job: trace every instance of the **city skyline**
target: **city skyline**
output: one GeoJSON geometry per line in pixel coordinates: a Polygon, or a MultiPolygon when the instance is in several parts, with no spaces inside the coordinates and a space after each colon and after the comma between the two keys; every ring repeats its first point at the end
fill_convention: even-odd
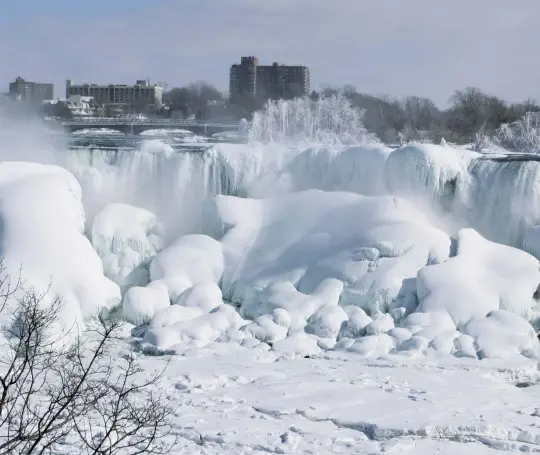
{"type": "Polygon", "coordinates": [[[438,105],[444,105],[454,90],[473,85],[514,102],[531,96],[540,100],[540,88],[535,80],[540,66],[532,56],[540,41],[533,22],[540,5],[532,0],[493,3],[487,0],[478,0],[473,3],[463,0],[433,2],[425,0],[367,2],[355,0],[309,0],[258,2],[251,0],[160,0],[150,3],[139,0],[94,1],[91,8],[65,0],[31,1],[10,4],[9,11],[0,17],[0,85],[5,87],[17,75],[33,80],[54,82],[56,94],[60,92],[66,78],[97,83],[124,83],[141,78],[167,82],[169,87],[180,86],[196,80],[205,80],[226,93],[228,86],[228,67],[241,55],[257,55],[260,60],[305,65],[311,68],[313,76],[312,86],[350,84],[367,93],[395,96],[415,95],[431,97],[438,105]]]}

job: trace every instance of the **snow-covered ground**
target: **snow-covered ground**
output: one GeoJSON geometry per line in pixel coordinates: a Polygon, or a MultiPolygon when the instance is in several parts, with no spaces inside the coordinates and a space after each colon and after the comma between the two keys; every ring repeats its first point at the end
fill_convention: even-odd
{"type": "MultiPolygon", "coordinates": [[[[466,359],[454,360],[448,358],[414,359],[393,358],[366,361],[353,354],[333,353],[308,358],[293,357],[270,351],[267,346],[248,349],[232,344],[214,344],[201,349],[190,349],[173,358],[160,389],[175,412],[173,433],[179,438],[172,454],[264,454],[268,453],[357,454],[398,453],[420,455],[487,455],[497,453],[537,452],[540,447],[540,386],[536,364],[532,362],[496,363],[466,359]]],[[[146,357],[143,361],[149,372],[164,365],[165,357],[146,357]]]]}

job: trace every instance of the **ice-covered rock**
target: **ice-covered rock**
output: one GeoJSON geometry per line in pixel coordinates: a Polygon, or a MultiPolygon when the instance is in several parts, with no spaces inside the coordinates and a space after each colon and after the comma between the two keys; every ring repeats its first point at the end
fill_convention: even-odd
{"type": "Polygon", "coordinates": [[[274,319],[270,314],[265,314],[255,319],[255,321],[244,328],[245,332],[262,342],[269,343],[274,343],[287,337],[288,332],[287,328],[277,324],[274,319]]]}
{"type": "Polygon", "coordinates": [[[156,312],[170,305],[169,296],[167,288],[163,282],[155,281],[144,287],[134,286],[129,289],[124,297],[122,306],[123,316],[127,321],[137,326],[150,323],[156,312]]]}
{"type": "Polygon", "coordinates": [[[347,315],[347,320],[342,326],[339,334],[340,338],[358,338],[365,335],[366,327],[373,321],[372,318],[367,315],[364,310],[356,306],[350,305],[348,306],[342,307],[347,315]]]}
{"type": "Polygon", "coordinates": [[[454,340],[454,349],[456,357],[465,357],[477,359],[477,354],[475,344],[475,340],[472,336],[468,335],[461,335],[454,340]]]}
{"type": "Polygon", "coordinates": [[[348,316],[342,308],[338,306],[325,305],[312,315],[307,322],[306,331],[321,338],[336,339],[344,322],[348,320],[348,316]]]}
{"type": "Polygon", "coordinates": [[[261,292],[255,300],[249,301],[244,304],[241,309],[241,313],[244,317],[255,318],[261,315],[274,312],[279,309],[286,310],[288,314],[292,315],[295,322],[298,322],[298,318],[305,321],[318,311],[322,307],[326,305],[331,306],[338,306],[339,296],[343,288],[343,283],[334,279],[328,279],[321,282],[312,294],[307,295],[300,292],[295,289],[291,282],[287,281],[277,281],[273,283],[261,292]]]}
{"type": "Polygon", "coordinates": [[[457,255],[444,263],[424,268],[418,273],[417,291],[420,304],[418,310],[426,313],[446,311],[459,328],[474,318],[484,317],[493,310],[506,310],[527,319],[531,314],[534,294],[540,282],[540,266],[537,259],[520,250],[488,241],[472,229],[463,229],[458,232],[457,245],[457,255]]]}
{"type": "Polygon", "coordinates": [[[510,359],[525,352],[533,352],[540,353],[540,345],[534,330],[529,323],[520,317],[507,311],[501,310],[495,310],[490,313],[484,318],[475,318],[469,321],[463,328],[462,332],[474,338],[475,340],[475,345],[479,358],[489,358],[510,359]]]}
{"type": "Polygon", "coordinates": [[[399,344],[397,351],[401,353],[407,353],[408,356],[424,354],[429,345],[429,341],[427,338],[417,335],[415,335],[399,344]]]}
{"type": "Polygon", "coordinates": [[[50,301],[57,297],[63,300],[58,329],[64,332],[83,326],[83,319],[105,309],[111,309],[120,303],[119,287],[104,276],[102,263],[88,240],[84,235],[85,215],[81,200],[81,189],[76,179],[67,171],[59,167],[32,163],[4,161],[0,163],[0,253],[9,274],[16,275],[21,267],[27,287],[32,287],[39,293],[49,291],[43,302],[50,301]]]}
{"type": "Polygon", "coordinates": [[[390,336],[386,334],[381,334],[377,335],[371,335],[355,340],[353,344],[348,347],[347,350],[365,357],[379,358],[380,357],[388,354],[395,346],[395,340],[390,336]]]}
{"type": "Polygon", "coordinates": [[[273,346],[274,350],[288,354],[293,354],[303,356],[311,356],[319,354],[321,350],[318,343],[318,338],[313,335],[301,332],[298,332],[282,340],[276,342],[273,346]]]}
{"type": "Polygon", "coordinates": [[[243,320],[235,310],[229,305],[223,304],[213,310],[209,313],[187,320],[182,320],[178,322],[172,320],[170,325],[155,327],[150,326],[146,332],[144,338],[145,342],[160,349],[169,349],[179,345],[182,346],[190,345],[203,346],[216,341],[224,334],[236,331],[245,326],[248,322],[243,320]]]}
{"type": "Polygon", "coordinates": [[[205,312],[209,312],[223,303],[221,290],[215,282],[198,282],[182,293],[176,303],[183,306],[199,308],[205,312]]]}
{"type": "Polygon", "coordinates": [[[177,305],[170,305],[156,311],[151,320],[149,327],[152,329],[157,329],[194,319],[207,313],[200,308],[196,307],[188,307],[177,305]]]}
{"type": "Polygon", "coordinates": [[[224,263],[223,253],[221,244],[212,238],[204,235],[188,235],[179,238],[174,243],[163,250],[155,257],[150,266],[150,276],[152,280],[161,280],[167,285],[171,301],[176,304],[181,295],[198,282],[213,283],[218,283],[223,273],[224,263]]]}
{"type": "Polygon", "coordinates": [[[366,329],[366,335],[370,336],[371,335],[377,335],[381,334],[386,333],[391,330],[394,326],[394,321],[390,314],[386,314],[378,313],[374,318],[372,322],[366,326],[365,331],[366,329]]]}

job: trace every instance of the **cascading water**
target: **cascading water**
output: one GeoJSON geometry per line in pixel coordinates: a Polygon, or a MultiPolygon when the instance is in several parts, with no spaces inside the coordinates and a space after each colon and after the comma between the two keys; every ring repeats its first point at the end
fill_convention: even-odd
{"type": "Polygon", "coordinates": [[[218,194],[245,196],[272,196],[277,190],[274,176],[279,176],[286,164],[309,144],[336,146],[341,144],[362,143],[373,140],[360,123],[361,113],[352,107],[346,98],[335,96],[314,102],[308,99],[288,101],[269,102],[263,111],[256,114],[252,124],[242,123],[242,129],[249,128],[250,145],[230,144],[206,145],[195,151],[174,150],[159,141],[145,141],[140,150],[98,150],[80,149],[70,151],[67,166],[79,179],[83,187],[87,215],[90,219],[109,202],[124,202],[147,209],[155,213],[170,233],[171,238],[181,234],[204,230],[203,207],[205,201],[218,194]]]}

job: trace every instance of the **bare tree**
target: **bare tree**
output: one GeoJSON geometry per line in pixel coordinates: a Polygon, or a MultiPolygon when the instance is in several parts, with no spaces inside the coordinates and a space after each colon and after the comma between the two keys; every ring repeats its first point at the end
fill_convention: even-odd
{"type": "Polygon", "coordinates": [[[81,333],[74,327],[67,330],[59,330],[59,317],[63,307],[62,299],[48,300],[48,292],[41,293],[27,287],[21,279],[12,280],[0,259],[0,317],[2,324],[0,334],[0,454],[51,454],[56,447],[69,445],[78,453],[100,455],[157,453],[167,453],[170,447],[163,446],[163,439],[169,432],[168,420],[171,411],[153,391],[164,371],[159,372],[149,379],[139,380],[138,376],[142,371],[133,352],[124,359],[113,359],[110,354],[111,345],[117,337],[120,322],[97,319],[92,329],[81,333]]]}

